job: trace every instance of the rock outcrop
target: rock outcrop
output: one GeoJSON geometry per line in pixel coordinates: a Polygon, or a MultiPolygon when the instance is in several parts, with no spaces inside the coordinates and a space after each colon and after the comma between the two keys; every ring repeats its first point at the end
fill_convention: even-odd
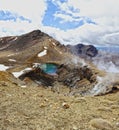
{"type": "Polygon", "coordinates": [[[31,32],[20,36],[14,36],[4,37],[0,39],[0,50],[10,50],[14,51],[18,50],[16,51],[21,51],[21,50],[29,48],[29,47],[35,45],[33,44],[37,44],[37,42],[37,41],[41,40],[39,41],[44,41],[42,40],[46,37],[48,37],[48,35],[44,33],[39,30],[35,30],[31,32]],[[34,40],[38,40],[36,41],[34,40]]]}
{"type": "Polygon", "coordinates": [[[62,64],[57,66],[57,71],[55,75],[51,75],[46,73],[39,67],[35,68],[32,70],[23,74],[19,77],[22,80],[26,79],[24,78],[29,78],[34,82],[35,82],[40,85],[47,86],[47,87],[50,86],[55,87],[56,83],[59,84],[61,84],[69,88],[71,93],[74,94],[78,89],[78,93],[82,95],[88,94],[89,92],[92,88],[93,84],[97,83],[96,82],[96,77],[95,72],[93,72],[90,68],[86,66],[80,67],[73,67],[69,65],[66,65],[62,64]]]}
{"type": "Polygon", "coordinates": [[[7,65],[21,64],[43,62],[47,62],[45,61],[51,62],[53,61],[57,62],[62,60],[64,55],[62,54],[65,53],[67,48],[63,45],[58,42],[58,41],[54,39],[50,36],[48,34],[44,33],[39,30],[35,30],[31,32],[30,33],[24,34],[20,36],[14,36],[4,37],[0,38],[0,62],[1,64],[4,63],[7,65]],[[43,53],[45,49],[46,53],[46,54],[42,56],[43,55],[39,56],[42,51],[43,53]],[[12,59],[16,60],[16,62],[9,61],[7,60],[12,59]]]}
{"type": "MultiPolygon", "coordinates": [[[[29,71],[22,74],[19,78],[24,81],[26,80],[26,78],[30,79],[30,83],[31,81],[34,82],[36,84],[41,85],[45,87],[51,87],[57,91],[59,91],[59,88],[62,92],[62,86],[68,88],[66,92],[67,94],[74,95],[103,95],[107,93],[118,91],[119,82],[115,81],[116,80],[112,81],[111,82],[112,78],[108,76],[107,78],[105,77],[104,76],[102,81],[102,78],[97,76],[97,71],[88,66],[73,66],[69,64],[57,64],[57,70],[55,74],[53,74],[53,75],[46,72],[39,66],[36,67],[29,71]],[[99,77],[100,79],[100,81],[99,82],[99,77]]],[[[26,83],[26,84],[27,85],[29,82],[26,83]]],[[[113,74],[112,76],[114,77],[113,74]]]]}
{"type": "MultiPolygon", "coordinates": [[[[99,70],[90,63],[86,61],[85,62],[85,57],[92,57],[96,56],[98,52],[96,48],[92,45],[88,45],[78,44],[74,46],[68,45],[70,46],[66,46],[61,44],[50,36],[44,33],[39,30],[36,30],[29,33],[19,36],[12,36],[0,38],[0,64],[7,66],[9,68],[7,71],[15,76],[17,80],[19,74],[19,79],[23,80],[24,81],[26,85],[32,84],[34,86],[45,86],[43,87],[51,86],[54,88],[57,86],[62,87],[60,86],[66,87],[68,88],[71,94],[80,94],[82,95],[89,94],[94,87],[97,83],[97,79],[98,71],[100,72],[99,70]],[[56,71],[53,75],[46,72],[53,72],[51,71],[44,71],[43,72],[42,67],[45,69],[49,69],[50,67],[45,66],[33,68],[34,63],[35,64],[47,64],[52,63],[57,65],[57,69],[53,67],[52,69],[56,71]]],[[[111,87],[111,89],[107,89],[110,87],[106,87],[105,93],[110,91],[115,87],[111,87]]],[[[95,94],[95,90],[94,93],[92,94],[95,94]]],[[[100,88],[100,83],[99,86],[100,88]]]]}
{"type": "Polygon", "coordinates": [[[47,86],[53,86],[54,80],[55,82],[55,77],[51,75],[49,75],[43,72],[40,68],[35,68],[37,69],[34,69],[23,74],[18,78],[22,80],[23,80],[27,78],[29,78],[34,82],[35,82],[40,85],[47,86]]]}
{"type": "Polygon", "coordinates": [[[83,95],[90,93],[89,92],[92,88],[93,86],[96,82],[96,76],[95,72],[91,70],[92,69],[87,66],[77,67],[73,67],[73,68],[69,66],[65,65],[63,65],[60,67],[59,68],[57,72],[58,76],[58,82],[59,82],[66,86],[70,88],[70,92],[73,94],[75,94],[75,92],[79,92],[77,93],[83,95]]]}
{"type": "Polygon", "coordinates": [[[98,50],[96,49],[97,48],[92,45],[88,45],[78,44],[73,46],[71,45],[69,45],[67,46],[71,52],[72,53],[78,56],[81,56],[86,57],[84,56],[94,57],[98,54],[98,50]]]}

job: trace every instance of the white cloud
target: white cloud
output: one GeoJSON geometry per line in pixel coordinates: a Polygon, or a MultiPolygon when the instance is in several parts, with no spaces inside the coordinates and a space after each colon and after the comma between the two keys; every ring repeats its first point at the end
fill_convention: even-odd
{"type": "Polygon", "coordinates": [[[86,24],[82,26],[75,29],[71,29],[66,31],[58,29],[51,27],[43,27],[42,30],[52,36],[59,41],[64,44],[75,44],[82,43],[86,44],[101,45],[106,45],[106,46],[110,45],[114,46],[112,45],[119,45],[119,33],[118,29],[113,29],[113,27],[112,27],[105,28],[105,26],[101,26],[90,24],[86,24]]]}
{"type": "Polygon", "coordinates": [[[57,4],[55,5],[59,7],[57,8],[60,8],[60,11],[58,11],[53,15],[57,18],[61,18],[62,20],[62,22],[71,22],[76,21],[81,19],[79,18],[75,18],[78,17],[79,17],[79,11],[81,10],[73,8],[72,9],[72,5],[68,2],[70,1],[64,2],[62,4],[62,2],[55,0],[51,0],[55,3],[53,4],[57,4]]]}
{"type": "Polygon", "coordinates": [[[73,22],[75,20],[72,18],[73,17],[68,15],[62,14],[58,14],[60,13],[56,14],[58,13],[54,14],[55,17],[60,17],[62,19],[61,23],[68,22],[73,22]]]}
{"type": "Polygon", "coordinates": [[[10,35],[15,35],[28,32],[38,28],[52,36],[64,44],[76,44],[82,42],[86,44],[107,45],[119,45],[119,13],[118,15],[119,10],[118,6],[119,4],[119,0],[70,0],[64,1],[62,4],[60,1],[56,0],[52,0],[57,6],[59,10],[53,15],[57,18],[58,17],[62,19],[62,22],[76,22],[80,21],[80,17],[86,17],[91,18],[94,22],[98,23],[96,25],[90,24],[84,24],[83,26],[65,31],[57,28],[49,27],[44,27],[42,23],[43,17],[47,8],[47,1],[49,0],[19,0],[21,1],[12,0],[8,4],[8,0],[0,0],[0,9],[3,10],[7,10],[29,19],[31,20],[31,24],[27,21],[23,21],[17,20],[16,22],[14,21],[0,21],[0,34],[1,36],[10,35]]]}
{"type": "Polygon", "coordinates": [[[32,20],[32,22],[37,23],[41,22],[44,15],[46,9],[47,9],[45,0],[34,0],[36,1],[32,0],[18,0],[20,1],[14,0],[10,0],[10,4],[8,1],[9,0],[0,0],[0,9],[2,10],[6,10],[14,12],[19,14],[20,15],[24,16],[25,17],[32,20]]]}
{"type": "Polygon", "coordinates": [[[1,38],[3,36],[15,35],[19,35],[25,33],[26,33],[35,29],[38,29],[38,26],[32,23],[27,22],[29,21],[24,21],[19,20],[15,21],[0,21],[0,34],[1,38]]]}
{"type": "Polygon", "coordinates": [[[18,0],[20,1],[14,0],[10,0],[10,2],[7,0],[0,0],[0,10],[6,11],[6,10],[11,12],[19,16],[22,16],[30,20],[32,22],[30,23],[27,21],[23,21],[19,19],[18,18],[16,22],[11,20],[4,21],[0,21],[0,36],[11,35],[15,35],[25,33],[29,31],[31,31],[35,29],[38,29],[41,25],[42,27],[42,22],[44,14],[45,14],[45,10],[47,9],[47,4],[45,0],[18,0]]]}
{"type": "Polygon", "coordinates": [[[60,34],[64,36],[59,36],[56,31],[55,37],[58,37],[59,40],[66,44],[69,43],[74,44],[82,42],[91,44],[102,45],[119,45],[119,13],[118,15],[119,9],[119,0],[77,0],[67,0],[67,2],[62,3],[56,0],[53,0],[60,10],[61,11],[55,12],[57,13],[53,16],[61,18],[63,22],[79,20],[80,21],[79,19],[76,19],[76,17],[84,17],[84,16],[92,19],[96,24],[97,25],[90,24],[86,24],[82,26],[75,29],[67,30],[67,32],[60,31],[60,34]]]}
{"type": "MultiPolygon", "coordinates": [[[[119,7],[118,9],[119,1],[119,0],[98,0],[100,1],[94,0],[68,0],[68,1],[63,3],[63,5],[61,2],[57,2],[57,0],[53,0],[57,3],[57,6],[59,6],[60,10],[65,12],[67,15],[67,13],[71,13],[72,15],[77,17],[78,16],[86,16],[96,20],[97,19],[103,17],[101,18],[107,17],[111,18],[118,17],[119,7]]],[[[61,13],[60,11],[59,13],[61,13]]],[[[97,21],[98,23],[98,20],[97,21]]]]}
{"type": "Polygon", "coordinates": [[[119,27],[119,13],[118,15],[119,9],[119,0],[98,0],[100,1],[94,0],[68,0],[68,1],[63,3],[62,5],[62,3],[55,0],[54,0],[59,8],[60,8],[60,11],[57,12],[55,16],[58,17],[65,18],[65,16],[69,15],[70,14],[72,15],[72,19],[73,17],[75,22],[75,17],[80,17],[85,16],[90,18],[96,22],[97,24],[102,25],[106,25],[104,26],[111,25],[113,26],[118,25],[119,27]],[[64,16],[62,17],[62,15],[66,15],[64,16]]]}

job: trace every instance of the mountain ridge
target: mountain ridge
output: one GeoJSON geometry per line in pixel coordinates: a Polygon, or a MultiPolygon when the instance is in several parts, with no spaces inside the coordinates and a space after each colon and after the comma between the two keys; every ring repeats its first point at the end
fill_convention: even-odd
{"type": "MultiPolygon", "coordinates": [[[[34,82],[38,84],[48,84],[47,77],[52,80],[53,83],[52,86],[55,86],[57,81],[58,85],[62,84],[70,88],[76,88],[81,94],[84,93],[90,93],[91,89],[97,84],[98,80],[97,81],[97,76],[105,76],[105,72],[102,71],[97,69],[90,61],[85,60],[85,57],[92,57],[96,55],[98,53],[95,47],[91,45],[88,46],[80,44],[74,46],[70,46],[70,48],[62,44],[50,36],[44,33],[39,30],[35,30],[31,32],[20,36],[5,37],[1,39],[0,40],[1,51],[0,52],[0,63],[10,67],[7,71],[11,73],[18,78],[21,77],[25,77],[21,79],[24,80],[25,78],[29,78],[34,82]],[[47,68],[47,63],[54,64],[61,67],[58,67],[56,74],[53,78],[52,75],[50,75],[41,71],[45,71],[40,67],[43,66],[47,68]],[[35,68],[34,69],[34,64],[35,64],[39,65],[35,68]],[[76,50],[76,53],[73,53],[72,50],[76,50]],[[83,55],[83,58],[80,56],[83,55]],[[34,74],[34,79],[33,77],[34,74]]],[[[114,88],[111,86],[110,91],[114,88]]],[[[76,90],[70,89],[74,91],[76,90]]],[[[100,95],[102,92],[101,90],[100,95]]],[[[108,93],[108,88],[107,91],[108,93]]]]}
{"type": "MultiPolygon", "coordinates": [[[[119,120],[118,116],[119,110],[119,75],[107,73],[96,68],[96,67],[92,62],[87,60],[80,57],[80,55],[76,55],[70,52],[67,47],[61,44],[56,40],[46,34],[40,37],[41,36],[37,35],[42,32],[36,31],[17,37],[9,37],[0,39],[0,93],[0,129],[5,130],[7,129],[12,130],[61,130],[61,129],[68,130],[96,130],[94,129],[117,130],[119,127],[119,120]],[[2,43],[2,39],[8,41],[5,45],[2,43]],[[95,96],[97,95],[104,95],[102,96],[95,96]]],[[[98,57],[98,61],[101,59],[98,57]]]]}

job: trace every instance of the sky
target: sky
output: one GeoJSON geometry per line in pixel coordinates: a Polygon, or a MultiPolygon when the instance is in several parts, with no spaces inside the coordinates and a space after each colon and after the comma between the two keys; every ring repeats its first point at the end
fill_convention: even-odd
{"type": "Polygon", "coordinates": [[[68,44],[72,44],[74,45],[79,43],[96,45],[97,46],[119,46],[119,0],[9,0],[0,0],[0,37],[4,36],[19,35],[38,29],[48,34],[53,37],[57,40],[66,45],[68,44]]]}

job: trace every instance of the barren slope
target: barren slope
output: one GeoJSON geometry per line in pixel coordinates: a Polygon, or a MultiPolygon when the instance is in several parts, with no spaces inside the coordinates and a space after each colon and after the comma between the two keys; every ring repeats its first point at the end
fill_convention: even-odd
{"type": "MultiPolygon", "coordinates": [[[[6,71],[0,71],[0,130],[119,130],[119,91],[116,89],[119,88],[119,83],[117,82],[114,84],[113,80],[114,76],[117,78],[116,81],[119,81],[118,75],[110,75],[104,79],[102,78],[106,73],[98,70],[93,64],[86,62],[79,58],[75,56],[68,52],[67,48],[59,43],[59,42],[38,30],[21,36],[13,37],[8,37],[0,38],[0,64],[5,65],[11,67],[6,71]],[[50,86],[48,87],[38,84],[27,77],[25,78],[25,82],[23,82],[13,76],[12,72],[20,72],[25,70],[33,69],[33,70],[29,72],[36,72],[32,67],[34,63],[57,63],[60,67],[59,75],[58,80],[65,82],[62,84],[55,82],[53,87],[50,86]],[[91,83],[93,78],[97,77],[100,81],[97,87],[102,88],[105,86],[107,90],[114,88],[113,93],[109,93],[103,96],[87,96],[83,97],[77,94],[68,94],[73,89],[64,85],[65,84],[71,86],[77,79],[72,80],[72,75],[74,79],[77,74],[78,76],[77,71],[83,78],[77,83],[74,83],[79,85],[78,87],[83,90],[88,88],[91,83]],[[75,67],[80,65],[82,68],[77,68],[75,67]],[[89,68],[86,67],[87,63],[89,68]],[[91,79],[92,75],[94,77],[91,79]]],[[[42,76],[43,73],[38,73],[38,76],[42,76]]],[[[77,93],[77,89],[74,89],[73,92],[77,93]]]]}
{"type": "Polygon", "coordinates": [[[83,97],[65,96],[61,93],[59,94],[55,92],[55,93],[49,88],[44,88],[40,86],[38,87],[28,86],[30,87],[24,88],[20,87],[8,81],[7,84],[0,83],[0,130],[7,130],[5,129],[12,130],[103,130],[101,129],[108,130],[119,130],[119,92],[117,93],[109,94],[104,96],[92,97],[83,97]],[[105,124],[105,120],[108,122],[106,127],[105,124]],[[100,120],[102,120],[101,124],[100,120]]]}

